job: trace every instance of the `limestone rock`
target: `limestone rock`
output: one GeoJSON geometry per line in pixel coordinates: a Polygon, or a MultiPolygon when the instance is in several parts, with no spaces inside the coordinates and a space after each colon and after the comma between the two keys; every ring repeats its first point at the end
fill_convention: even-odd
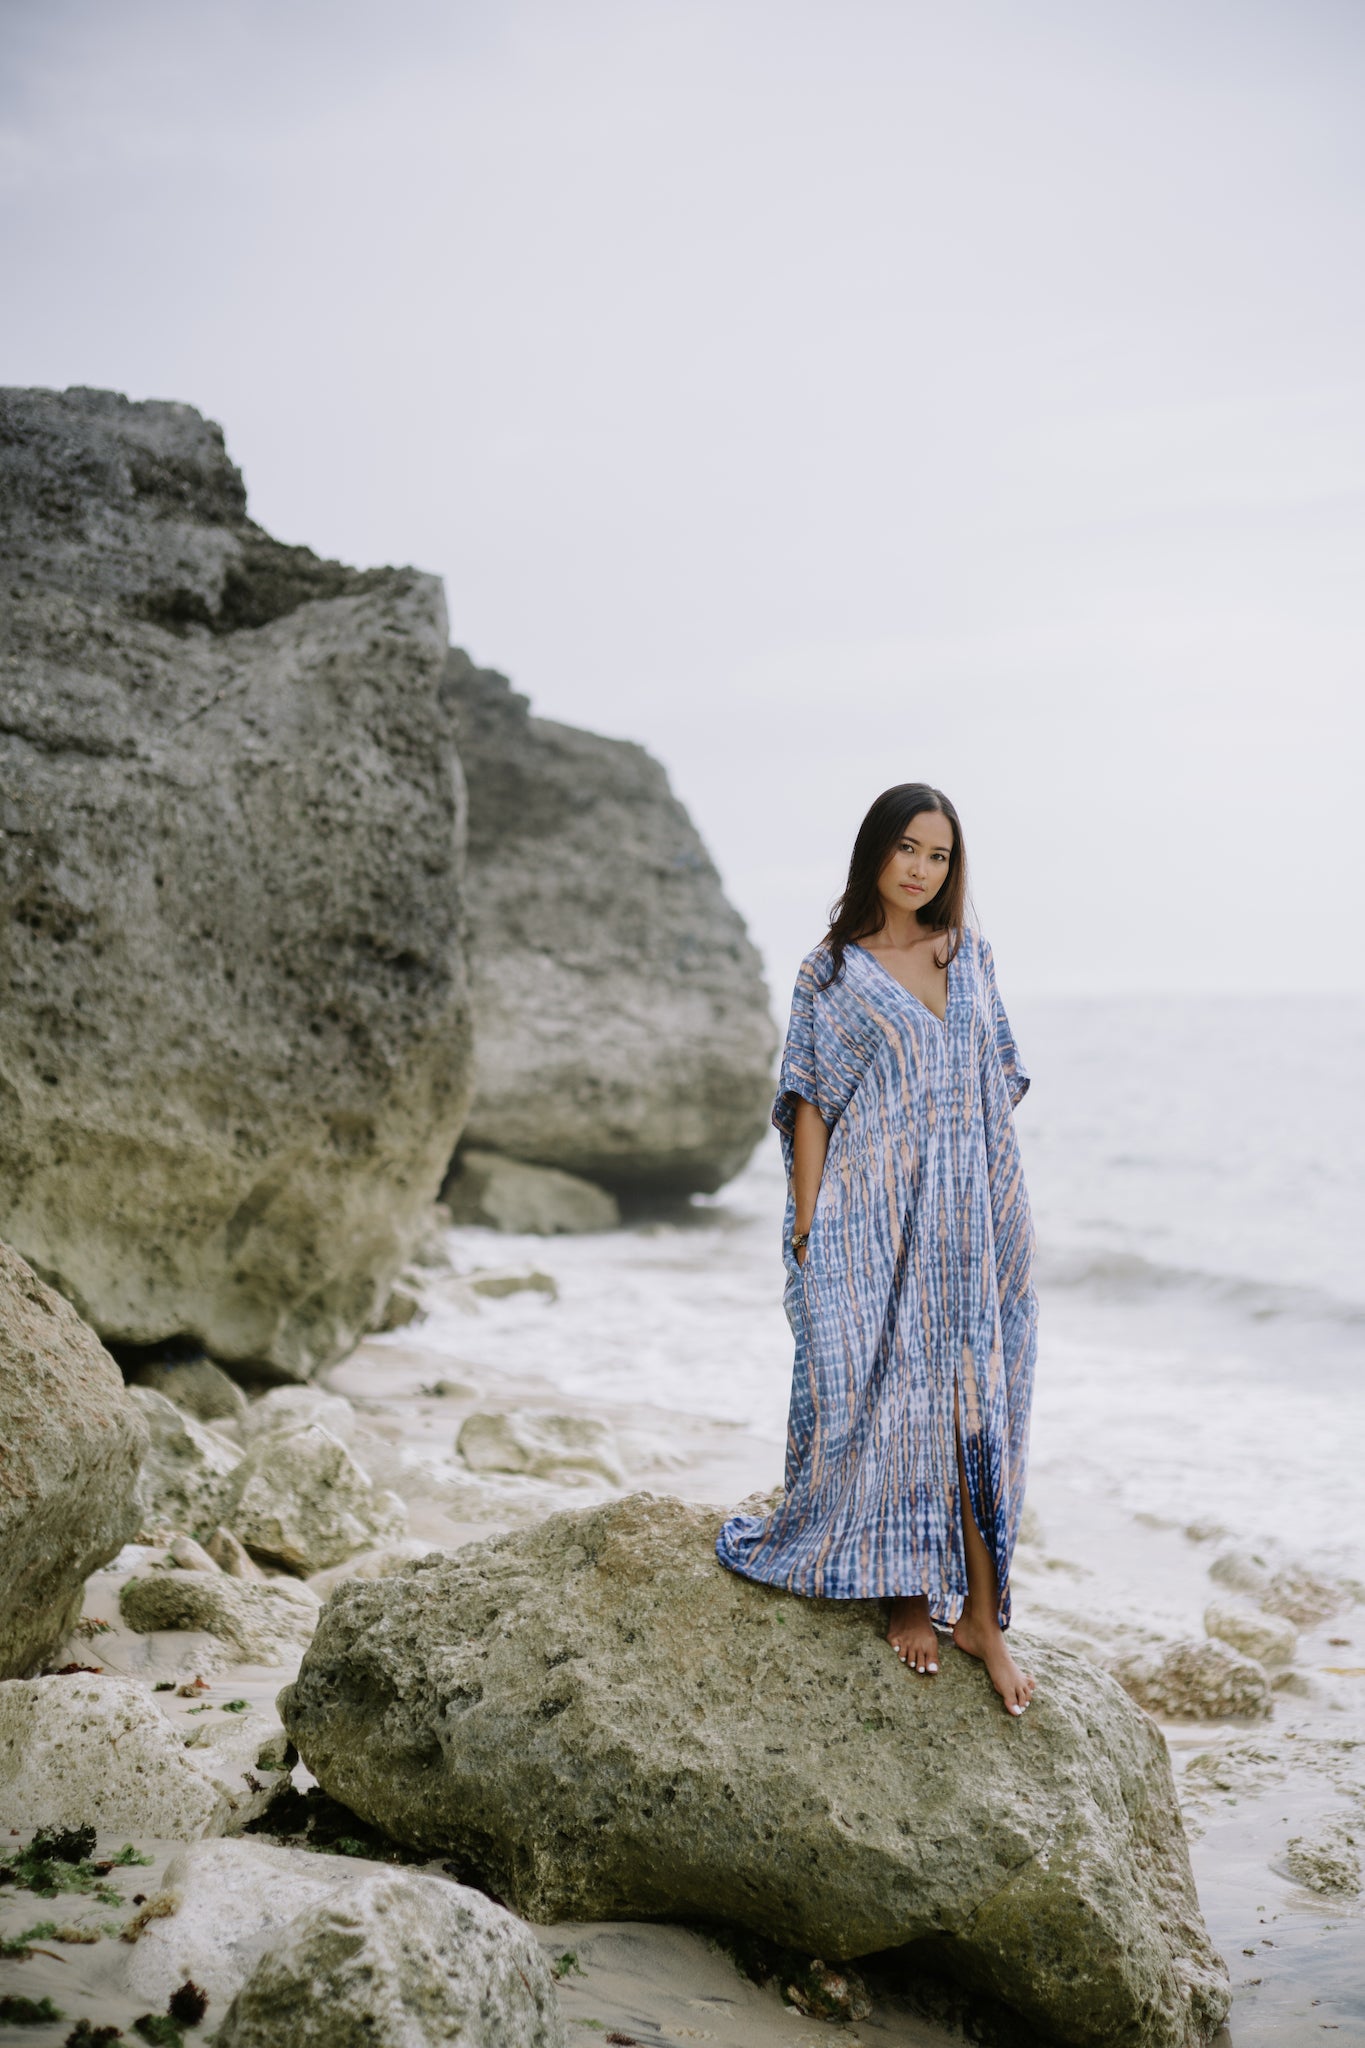
{"type": "Polygon", "coordinates": [[[1270,1572],[1267,1563],[1260,1556],[1237,1549],[1229,1549],[1219,1553],[1208,1566],[1209,1575],[1215,1582],[1234,1592],[1253,1598],[1267,1588],[1269,1582],[1270,1572]]]}
{"type": "Polygon", "coordinates": [[[254,1836],[196,1841],[180,1851],[166,1866],[161,1886],[174,1902],[174,1913],[149,1925],[130,1954],[125,1981],[132,1997],[163,2011],[172,1992],[188,1978],[208,1994],[210,2022],[218,2020],[264,1950],[301,1913],[359,1879],[365,1867],[342,1856],[278,1847],[254,1836]]]}
{"type": "Polygon", "coordinates": [[[145,1430],[112,1359],[80,1317],[8,1247],[0,1244],[0,1678],[35,1672],[66,1637],[80,1612],[85,1580],[137,1533],[139,1513],[134,1490],[146,1443],[145,1430]]]}
{"type": "Polygon", "coordinates": [[[249,1738],[243,1729],[224,1739],[230,1747],[191,1750],[142,1684],[112,1677],[55,1676],[0,1684],[0,1810],[8,1825],[23,1828],[93,1826],[182,1841],[242,1827],[264,1809],[275,1788],[249,1784],[249,1738]]]}
{"type": "Polygon", "coordinates": [[[672,795],[664,771],[642,748],[528,715],[528,702],[497,675],[451,652],[444,683],[469,784],[469,884],[471,985],[476,1024],[475,1098],[464,1140],[471,1147],[580,1175],[616,1192],[715,1190],[738,1170],[768,1127],[775,1037],[759,959],[686,812],[672,795]]]}
{"type": "Polygon", "coordinates": [[[401,1536],[406,1528],[406,1508],[394,1494],[375,1488],[341,1441],[316,1422],[286,1434],[266,1433],[252,1440],[234,1472],[224,1520],[256,1559],[305,1575],[339,1562],[355,1552],[401,1536]]]}
{"type": "Polygon", "coordinates": [[[472,1471],[520,1474],[541,1479],[595,1479],[621,1486],[624,1476],[620,1451],[612,1427],[601,1419],[529,1410],[476,1412],[464,1419],[457,1436],[456,1449],[472,1471]]]}
{"type": "Polygon", "coordinates": [[[338,1588],[280,1708],[288,1732],[325,1790],[414,1848],[454,1856],[482,1885],[536,1922],[644,1917],[729,1921],[829,1962],[943,1939],[969,1985],[1011,2006],[1047,2038],[1079,2048],[1185,2048],[1214,2034],[1229,2004],[1226,1977],[1201,1923],[1166,1750],[1159,1731],[1106,1675],[1035,1640],[1025,1647],[1040,1690],[1026,1718],[1008,1720],[978,1663],[951,1655],[933,1685],[912,1684],[882,1639],[884,1612],[877,1603],[801,1601],[725,1573],[713,1557],[719,1514],[638,1494],[410,1566],[395,1577],[338,1588]]]}
{"type": "Polygon", "coordinates": [[[295,1386],[275,1388],[249,1405],[241,1419],[241,1434],[245,1444],[264,1434],[287,1434],[315,1423],[320,1424],[342,1443],[350,1444],[355,1430],[355,1412],[350,1402],[317,1386],[295,1386]]]}
{"type": "Polygon", "coordinates": [[[490,1299],[504,1299],[518,1292],[540,1293],[552,1301],[558,1298],[558,1288],[553,1276],[534,1268],[479,1268],[464,1276],[460,1284],[474,1295],[490,1299]]]}
{"type": "Polygon", "coordinates": [[[1297,1632],[1292,1624],[1281,1617],[1225,1603],[1213,1603],[1205,1610],[1204,1623],[1207,1634],[1229,1645],[1268,1669],[1286,1666],[1292,1663],[1297,1642],[1297,1632]]]}
{"type": "Polygon", "coordinates": [[[241,1387],[206,1356],[196,1359],[144,1364],[132,1374],[133,1383],[153,1389],[196,1420],[210,1424],[238,1419],[246,1413],[247,1401],[241,1387]]]}
{"type": "Polygon", "coordinates": [[[620,1224],[620,1207],[612,1194],[586,1180],[554,1168],[536,1167],[477,1148],[462,1150],[442,1193],[455,1223],[487,1226],[508,1233],[547,1235],[590,1232],[614,1228],[620,1224]]]}
{"type": "Polygon", "coordinates": [[[167,1556],[171,1565],[182,1570],[216,1574],[222,1569],[207,1550],[192,1538],[184,1535],[176,1535],[168,1548],[167,1556]]]}
{"type": "Polygon", "coordinates": [[[214,1530],[205,1547],[207,1553],[220,1570],[235,1580],[260,1581],[266,1576],[233,1533],[220,1525],[214,1530]]]}
{"type": "Polygon", "coordinates": [[[1293,1838],[1288,1842],[1286,1862],[1290,1875],[1299,1883],[1316,1893],[1343,1898],[1355,1897],[1361,1890],[1361,1848],[1365,1843],[1365,1826],[1338,1821],[1327,1822],[1311,1836],[1293,1838]]]}
{"type": "Polygon", "coordinates": [[[1350,1585],[1301,1566],[1290,1564],[1275,1571],[1261,1597],[1261,1606],[1300,1627],[1311,1627],[1329,1618],[1351,1604],[1355,1596],[1350,1585]]]}
{"type": "Polygon", "coordinates": [[[397,1542],[359,1553],[338,1565],[312,1575],[308,1582],[311,1589],[323,1600],[339,1585],[349,1578],[374,1579],[390,1576],[429,1553],[435,1546],[415,1538],[404,1538],[397,1542]]]}
{"type": "Polygon", "coordinates": [[[1265,1718],[1271,1711],[1270,1687],[1264,1668],[1223,1641],[1191,1638],[1117,1658],[1108,1666],[1131,1697],[1153,1714],[1174,1719],[1215,1720],[1226,1718],[1265,1718]]]}
{"type": "Polygon", "coordinates": [[[377,1324],[379,1332],[389,1332],[409,1327],[425,1319],[425,1312],[419,1296],[406,1287],[399,1285],[391,1291],[377,1324]]]}
{"type": "Polygon", "coordinates": [[[221,1518],[231,1476],[241,1459],[241,1451],[210,1428],[181,1411],[161,1393],[136,1384],[127,1390],[147,1426],[148,1446],[136,1488],[144,1527],[162,1525],[199,1537],[209,1534],[221,1518]]]}
{"type": "Polygon", "coordinates": [[[317,1594],[297,1581],[282,1579],[248,1584],[215,1570],[211,1576],[199,1571],[159,1570],[129,1579],[120,1592],[120,1611],[128,1626],[142,1633],[164,1630],[202,1630],[234,1645],[245,1662],[269,1665],[287,1661],[312,1638],[320,1605],[317,1594]]]}
{"type": "Polygon", "coordinates": [[[564,2031],[548,1966],[528,1928],[482,1894],[431,1876],[384,1871],[336,1893],[301,1913],[261,1957],[238,1992],[216,2037],[216,2048],[418,2048],[418,2044],[450,2044],[450,2048],[564,2048],[564,2031]]]}
{"type": "Polygon", "coordinates": [[[463,1123],[468,1081],[467,1003],[461,942],[463,793],[450,712],[439,697],[448,639],[440,582],[407,569],[359,573],[274,542],[251,522],[219,429],[189,407],[79,389],[0,394],[0,904],[0,1230],[109,1340],[144,1345],[184,1334],[224,1361],[259,1362],[295,1378],[348,1349],[370,1323],[428,1214],[463,1123]]]}
{"type": "Polygon", "coordinates": [[[1232,1548],[1219,1554],[1209,1566],[1209,1575],[1217,1583],[1253,1599],[1263,1611],[1281,1616],[1299,1627],[1310,1627],[1348,1606],[1354,1596],[1351,1587],[1292,1560],[1285,1561],[1232,1548]]]}

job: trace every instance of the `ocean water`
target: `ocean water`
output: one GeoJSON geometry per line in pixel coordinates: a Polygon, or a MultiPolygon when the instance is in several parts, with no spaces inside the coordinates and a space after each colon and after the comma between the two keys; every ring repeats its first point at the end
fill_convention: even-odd
{"type": "MultiPolygon", "coordinates": [[[[1359,1573],[1365,1566],[1361,1465],[1365,1438],[1365,1002],[1346,998],[1150,999],[1013,1004],[1010,1008],[1034,1085],[1017,1113],[1037,1226],[1042,1325],[1033,1437],[1033,1468],[1152,1516],[1221,1522],[1241,1538],[1279,1541],[1299,1554],[1327,1551],[1359,1573]]],[[[780,1304],[783,1177],[775,1135],[722,1193],[602,1236],[548,1241],[458,1232],[461,1257],[548,1263],[561,1291],[552,1313],[538,1297],[514,1297],[471,1328],[452,1318],[447,1341],[512,1379],[530,1373],[578,1396],[708,1414],[781,1442],[791,1366],[791,1340],[780,1304]]]]}

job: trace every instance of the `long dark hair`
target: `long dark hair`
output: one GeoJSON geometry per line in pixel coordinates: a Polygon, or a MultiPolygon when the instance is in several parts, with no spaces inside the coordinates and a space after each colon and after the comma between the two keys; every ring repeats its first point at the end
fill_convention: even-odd
{"type": "Polygon", "coordinates": [[[830,927],[823,941],[830,949],[832,964],[826,987],[838,980],[843,970],[846,945],[883,929],[886,914],[877,886],[881,872],[915,815],[942,812],[952,827],[952,845],[947,876],[933,898],[914,914],[921,925],[947,934],[946,949],[935,948],[938,965],[947,967],[961,947],[967,907],[967,862],[961,825],[954,804],[939,790],[925,783],[911,782],[886,789],[874,800],[859,826],[852,851],[845,890],[832,908],[830,927]]]}

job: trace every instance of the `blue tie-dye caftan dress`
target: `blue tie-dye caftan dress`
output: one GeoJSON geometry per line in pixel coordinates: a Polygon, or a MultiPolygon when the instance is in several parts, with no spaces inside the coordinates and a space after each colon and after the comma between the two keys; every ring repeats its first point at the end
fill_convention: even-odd
{"type": "Polygon", "coordinates": [[[720,1561],[740,1574],[805,1595],[840,1598],[927,1595],[933,1619],[945,1627],[959,1618],[967,1589],[954,1436],[956,1406],[974,1517],[997,1563],[1001,1627],[1008,1627],[1010,1566],[1023,1502],[1036,1337],[1036,1304],[1031,1277],[1033,1231],[1012,1112],[1029,1084],[999,997],[989,945],[969,930],[949,968],[943,1022],[861,945],[847,946],[842,976],[826,988],[831,956],[823,944],[805,958],[797,979],[774,1112],[787,1166],[784,1305],[796,1340],[783,1499],[771,1516],[736,1515],[716,1541],[720,1561]],[[804,1265],[794,1255],[793,1135],[797,1097],[813,1102],[831,1132],[804,1265]]]}

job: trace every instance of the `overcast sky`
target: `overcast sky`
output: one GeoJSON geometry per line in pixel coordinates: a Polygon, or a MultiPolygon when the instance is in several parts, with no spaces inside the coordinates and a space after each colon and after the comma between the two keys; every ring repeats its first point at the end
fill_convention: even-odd
{"type": "Polygon", "coordinates": [[[642,741],[667,764],[768,960],[778,1008],[838,889],[857,818],[883,785],[921,777],[946,787],[964,816],[981,914],[1010,989],[1053,991],[1365,988],[1360,796],[1365,655],[1365,261],[1361,261],[1365,11],[1356,0],[938,0],[508,0],[501,5],[445,0],[0,0],[0,381],[185,399],[222,423],[263,525],[350,562],[412,561],[444,576],[455,641],[512,677],[541,713],[642,741]]]}

